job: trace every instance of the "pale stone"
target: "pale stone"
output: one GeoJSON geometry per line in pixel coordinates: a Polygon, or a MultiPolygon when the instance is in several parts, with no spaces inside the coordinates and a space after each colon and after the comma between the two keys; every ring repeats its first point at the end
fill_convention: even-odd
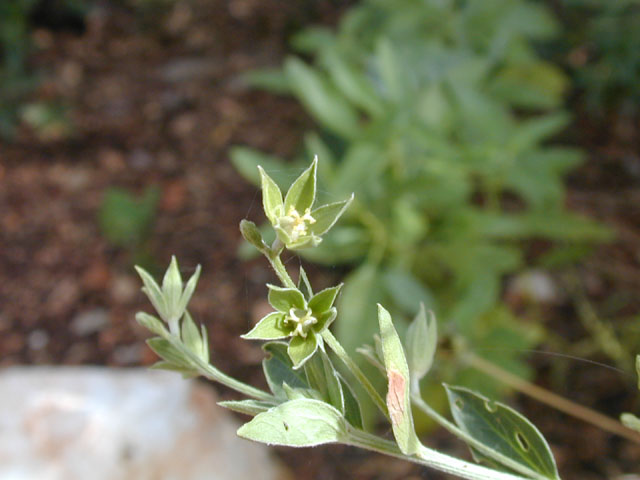
{"type": "Polygon", "coordinates": [[[240,480],[245,479],[258,480],[285,479],[291,477],[272,459],[268,447],[238,438],[235,433],[240,424],[227,411],[216,405],[216,396],[211,388],[195,381],[185,381],[175,373],[135,369],[110,369],[94,367],[13,367],[0,371],[0,480],[240,480]]]}

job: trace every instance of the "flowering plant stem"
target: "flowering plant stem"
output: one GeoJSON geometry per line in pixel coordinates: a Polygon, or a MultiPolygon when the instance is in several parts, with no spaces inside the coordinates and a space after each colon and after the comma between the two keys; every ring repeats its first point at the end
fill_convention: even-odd
{"type": "Polygon", "coordinates": [[[396,443],[358,429],[350,428],[348,432],[349,437],[344,443],[362,448],[434,468],[443,472],[467,479],[476,480],[522,480],[526,477],[501,472],[455,458],[421,445],[415,455],[406,455],[402,453],[396,443]]]}
{"type": "MultiPolygon", "coordinates": [[[[395,443],[359,429],[349,428],[347,444],[370,450],[435,468],[441,471],[469,479],[482,480],[521,480],[522,477],[496,471],[452,457],[421,445],[416,454],[411,456],[403,454],[395,443]]],[[[389,419],[389,413],[385,402],[363,372],[331,332],[328,328],[322,332],[322,338],[364,388],[370,397],[387,419],[389,419]]],[[[477,441],[440,415],[421,399],[419,395],[414,395],[412,400],[416,406],[432,417],[446,429],[464,439],[482,451],[487,448],[481,443],[477,441]]],[[[270,251],[266,255],[276,274],[285,287],[295,288],[295,284],[288,273],[280,257],[282,248],[277,239],[270,251]]],[[[534,471],[527,470],[528,477],[532,479],[545,479],[534,471]]],[[[520,466],[513,462],[516,469],[520,466]]]]}
{"type": "Polygon", "coordinates": [[[171,334],[166,337],[169,342],[187,358],[194,364],[197,369],[199,374],[208,379],[219,383],[237,392],[254,399],[268,402],[272,402],[274,399],[273,395],[237,380],[223,373],[211,364],[204,361],[196,355],[175,335],[171,334]]]}
{"type": "MultiPolygon", "coordinates": [[[[385,402],[372,384],[353,359],[347,353],[343,347],[329,329],[322,331],[322,338],[364,388],[375,404],[388,420],[389,416],[385,402]]],[[[279,253],[277,243],[280,240],[276,240],[269,253],[266,255],[279,279],[285,287],[295,288],[295,284],[288,273],[280,257],[281,247],[279,253]]]]}

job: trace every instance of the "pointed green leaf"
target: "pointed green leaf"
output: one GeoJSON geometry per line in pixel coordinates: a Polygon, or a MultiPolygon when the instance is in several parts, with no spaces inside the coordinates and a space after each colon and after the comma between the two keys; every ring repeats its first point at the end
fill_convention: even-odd
{"type": "Polygon", "coordinates": [[[308,301],[313,295],[313,291],[309,281],[306,273],[302,266],[300,268],[298,284],[298,290],[300,290],[304,297],[308,301]]]}
{"type": "Polygon", "coordinates": [[[317,354],[311,357],[304,365],[304,370],[310,387],[320,393],[320,399],[332,405],[342,412],[344,412],[344,399],[337,372],[331,363],[329,358],[323,348],[319,348],[317,354]]]}
{"type": "Polygon", "coordinates": [[[388,311],[378,304],[378,315],[384,361],[387,373],[388,389],[386,401],[392,425],[394,436],[399,447],[402,452],[409,455],[415,453],[420,444],[414,428],[410,399],[409,370],[401,342],[388,311]]]}
{"type": "Polygon", "coordinates": [[[297,288],[291,288],[279,287],[274,285],[268,284],[269,291],[268,296],[268,300],[272,307],[281,312],[288,312],[292,308],[303,309],[307,306],[303,295],[297,288]]]}
{"type": "Polygon", "coordinates": [[[205,345],[200,335],[200,331],[193,320],[191,315],[186,311],[182,321],[181,330],[181,338],[184,344],[196,355],[204,361],[208,363],[208,351],[205,350],[205,345]]]}
{"type": "Polygon", "coordinates": [[[271,223],[273,224],[277,223],[277,219],[283,214],[283,205],[282,194],[279,188],[270,176],[263,170],[261,166],[258,166],[261,178],[261,182],[263,205],[265,214],[271,223]]]}
{"type": "Polygon", "coordinates": [[[407,358],[411,377],[412,387],[419,390],[418,383],[428,372],[432,365],[437,343],[437,322],[434,315],[431,311],[427,314],[423,303],[421,303],[419,312],[410,325],[407,332],[407,358]]]}
{"type": "Polygon", "coordinates": [[[328,311],[332,307],[335,300],[343,285],[342,283],[336,286],[327,288],[319,292],[312,297],[308,304],[309,308],[314,312],[320,313],[328,311]]]}
{"type": "Polygon", "coordinates": [[[294,336],[289,343],[288,352],[289,356],[293,363],[293,368],[296,369],[300,368],[315,352],[318,346],[318,340],[313,330],[309,330],[305,339],[300,336],[294,336]]]}
{"type": "Polygon", "coordinates": [[[251,331],[241,336],[241,338],[248,339],[253,339],[272,340],[285,338],[290,335],[291,329],[286,327],[284,324],[284,314],[280,312],[272,312],[260,320],[251,331]]]}
{"type": "Polygon", "coordinates": [[[183,315],[179,310],[180,301],[182,294],[183,285],[181,276],[175,256],[172,256],[170,264],[163,279],[162,286],[162,291],[168,307],[168,313],[173,320],[177,320],[183,315]]]}
{"type": "Polygon", "coordinates": [[[345,417],[348,422],[355,427],[361,429],[363,428],[363,422],[360,404],[356,395],[347,382],[340,376],[340,381],[344,397],[345,409],[345,417]]]}
{"type": "Polygon", "coordinates": [[[274,406],[273,404],[252,399],[245,399],[247,400],[233,401],[221,401],[217,403],[220,406],[238,413],[254,416],[260,413],[265,412],[274,406]]]}
{"type": "Polygon", "coordinates": [[[166,321],[168,316],[166,303],[161,289],[151,275],[139,266],[135,266],[136,270],[143,282],[144,286],[142,290],[147,296],[161,318],[166,321]]]}
{"type": "Polygon", "coordinates": [[[200,326],[200,337],[202,341],[201,345],[202,353],[201,358],[206,362],[204,363],[209,363],[210,359],[209,343],[208,334],[206,327],[202,323],[200,326]]]}
{"type": "Polygon", "coordinates": [[[311,164],[294,182],[289,189],[285,197],[284,204],[285,214],[288,214],[293,207],[302,216],[306,209],[310,209],[314,202],[316,193],[316,187],[317,165],[318,160],[316,156],[311,164]]]}
{"type": "Polygon", "coordinates": [[[165,328],[162,322],[154,316],[151,315],[144,312],[138,312],[135,317],[138,323],[152,332],[162,337],[169,335],[169,332],[165,328]]]}
{"type": "Polygon", "coordinates": [[[319,349],[318,354],[314,355],[305,362],[304,367],[304,372],[307,379],[307,382],[310,388],[317,391],[319,395],[319,399],[329,403],[329,396],[327,386],[327,382],[321,357],[321,349],[319,349]]]}
{"type": "Polygon", "coordinates": [[[179,310],[183,312],[185,311],[194,292],[198,282],[201,271],[201,266],[198,264],[194,273],[187,282],[181,297],[179,306],[179,310]]]}
{"type": "Polygon", "coordinates": [[[329,403],[345,414],[345,400],[341,382],[338,373],[324,349],[319,349],[327,387],[328,397],[329,403]]]}
{"type": "Polygon", "coordinates": [[[190,369],[194,368],[191,363],[184,355],[184,354],[174,347],[167,339],[156,337],[147,340],[146,342],[151,349],[159,356],[168,362],[176,366],[190,369]]]}
{"type": "Polygon", "coordinates": [[[334,225],[351,203],[355,195],[351,194],[351,196],[346,200],[325,205],[318,208],[311,212],[311,216],[317,221],[315,223],[310,225],[310,231],[314,234],[320,236],[327,232],[334,225]]]}
{"type": "Polygon", "coordinates": [[[308,388],[307,380],[301,371],[293,369],[293,364],[287,352],[288,345],[283,342],[267,342],[262,348],[269,356],[263,360],[263,369],[265,377],[272,393],[277,397],[282,398],[287,398],[282,384],[287,384],[293,388],[308,388]]]}
{"type": "Polygon", "coordinates": [[[260,414],[240,428],[237,433],[240,437],[272,445],[278,445],[296,447],[307,447],[336,442],[340,442],[346,439],[346,425],[341,413],[333,407],[321,401],[309,399],[295,399],[287,402],[260,414]]]}
{"type": "MultiPolygon", "coordinates": [[[[548,479],[559,480],[559,476],[553,455],[545,439],[536,427],[523,416],[509,407],[498,402],[494,402],[481,395],[462,387],[445,385],[450,404],[453,417],[460,428],[480,442],[521,465],[534,471],[548,479]]],[[[472,449],[475,458],[495,464],[488,456],[472,449]]]]}

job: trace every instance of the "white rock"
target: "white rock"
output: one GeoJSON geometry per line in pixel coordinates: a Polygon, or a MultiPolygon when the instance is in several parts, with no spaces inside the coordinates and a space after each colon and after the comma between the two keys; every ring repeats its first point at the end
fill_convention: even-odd
{"type": "Polygon", "coordinates": [[[194,381],[186,381],[173,373],[133,369],[30,367],[13,367],[0,371],[0,480],[239,480],[286,479],[290,476],[271,459],[267,447],[238,438],[235,433],[240,424],[218,405],[213,390],[194,381]]]}

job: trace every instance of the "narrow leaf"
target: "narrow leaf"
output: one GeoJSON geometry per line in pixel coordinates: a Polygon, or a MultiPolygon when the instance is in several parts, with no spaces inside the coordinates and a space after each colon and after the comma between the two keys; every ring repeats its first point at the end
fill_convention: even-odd
{"type": "Polygon", "coordinates": [[[378,304],[378,315],[381,337],[383,354],[388,380],[388,390],[386,401],[395,439],[401,451],[408,455],[415,453],[420,444],[415,432],[410,402],[409,370],[400,339],[393,325],[391,317],[388,311],[378,304]]]}
{"type": "Polygon", "coordinates": [[[311,207],[315,199],[316,191],[316,186],[317,166],[318,160],[316,156],[311,164],[294,182],[289,189],[285,197],[284,204],[285,214],[288,214],[291,208],[296,209],[300,215],[304,214],[305,210],[311,207]]]}
{"type": "Polygon", "coordinates": [[[204,360],[206,356],[203,353],[203,342],[200,336],[200,332],[193,319],[189,313],[186,311],[181,325],[181,338],[183,342],[195,355],[204,360]]]}
{"type": "Polygon", "coordinates": [[[151,315],[144,312],[138,312],[135,317],[138,323],[152,332],[162,337],[169,335],[169,332],[165,328],[162,322],[154,316],[151,315]]]}
{"type": "Polygon", "coordinates": [[[168,362],[176,366],[191,369],[193,368],[189,360],[167,340],[159,337],[155,337],[147,340],[146,342],[151,349],[159,356],[168,362]]]}
{"type": "Polygon", "coordinates": [[[419,312],[410,325],[407,332],[407,357],[411,378],[412,388],[418,388],[418,382],[427,374],[431,367],[436,349],[437,339],[437,323],[435,317],[431,311],[427,314],[423,303],[421,303],[419,312]]]}
{"type": "Polygon", "coordinates": [[[240,437],[272,445],[279,445],[295,447],[307,447],[342,441],[346,438],[346,425],[341,413],[333,407],[321,401],[309,399],[295,399],[287,402],[260,414],[240,428],[237,433],[240,437]]]}
{"type": "MultiPolygon", "coordinates": [[[[523,416],[506,405],[492,401],[483,396],[465,388],[445,385],[453,416],[459,427],[474,438],[517,463],[538,473],[546,478],[556,480],[560,479],[552,453],[545,439],[536,427],[523,416]]],[[[472,453],[477,460],[484,460],[492,464],[496,463],[487,456],[472,449],[472,453]]]]}
{"type": "Polygon", "coordinates": [[[180,302],[179,309],[184,312],[185,311],[194,292],[198,282],[201,271],[201,266],[198,264],[194,273],[190,278],[186,284],[183,292],[181,298],[180,302]]]}
{"type": "Polygon", "coordinates": [[[263,170],[261,166],[258,166],[261,178],[261,182],[263,205],[264,210],[267,217],[272,224],[276,223],[279,216],[283,215],[283,205],[282,194],[279,188],[270,176],[263,170]]]}
{"type": "Polygon", "coordinates": [[[147,296],[161,318],[166,321],[167,317],[167,306],[162,291],[159,286],[150,274],[140,267],[135,265],[136,270],[143,282],[144,286],[142,290],[147,296]]]}
{"type": "Polygon", "coordinates": [[[334,368],[328,356],[323,348],[318,348],[318,354],[313,356],[304,364],[304,368],[308,381],[310,387],[316,390],[321,394],[320,398],[344,413],[344,398],[338,376],[337,372],[334,368]]]}
{"type": "Polygon", "coordinates": [[[316,235],[320,236],[327,232],[334,225],[351,203],[355,195],[351,194],[351,196],[346,200],[325,205],[318,208],[311,212],[312,217],[317,221],[310,226],[310,231],[316,235]]]}
{"type": "Polygon", "coordinates": [[[356,395],[347,382],[345,382],[340,376],[340,381],[344,397],[345,409],[345,417],[348,422],[355,427],[362,429],[363,427],[363,422],[360,403],[359,402],[356,395]]]}
{"type": "Polygon", "coordinates": [[[274,406],[273,404],[252,399],[245,399],[247,400],[235,401],[223,401],[217,402],[220,406],[231,410],[235,412],[254,416],[260,413],[265,412],[274,406]]]}
{"type": "Polygon", "coordinates": [[[164,276],[162,284],[162,291],[168,307],[168,313],[172,318],[176,320],[180,318],[183,314],[179,310],[180,301],[182,293],[183,285],[181,276],[177,262],[176,257],[172,255],[170,264],[164,276]]]}

